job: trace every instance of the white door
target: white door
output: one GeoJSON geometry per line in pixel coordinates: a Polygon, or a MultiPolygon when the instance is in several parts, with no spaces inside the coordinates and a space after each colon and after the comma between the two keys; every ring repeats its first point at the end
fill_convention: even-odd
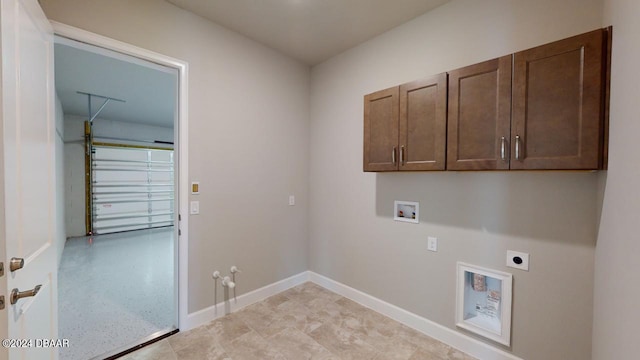
{"type": "Polygon", "coordinates": [[[4,296],[5,308],[1,311],[0,338],[20,341],[4,341],[0,349],[0,359],[19,360],[57,359],[58,349],[47,344],[45,339],[57,339],[57,263],[55,229],[55,141],[53,59],[53,33],[49,23],[36,0],[1,0],[0,14],[2,63],[0,153],[0,234],[0,261],[4,261],[4,274],[0,279],[0,295],[4,296]],[[14,288],[24,291],[31,290],[40,285],[37,295],[21,298],[11,305],[11,293],[14,288]],[[10,271],[9,261],[13,257],[24,259],[24,267],[18,270],[10,271]]]}

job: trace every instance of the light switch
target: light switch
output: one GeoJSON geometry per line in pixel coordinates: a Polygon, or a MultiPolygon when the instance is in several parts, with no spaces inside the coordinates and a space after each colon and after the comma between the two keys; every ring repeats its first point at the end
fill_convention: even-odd
{"type": "Polygon", "coordinates": [[[199,182],[192,182],[191,185],[191,194],[194,195],[198,195],[199,193],[199,182]]]}
{"type": "Polygon", "coordinates": [[[191,201],[190,204],[190,214],[194,215],[199,214],[199,201],[191,201]]]}
{"type": "Polygon", "coordinates": [[[289,206],[294,206],[295,204],[295,196],[293,195],[289,195],[289,206]]]}

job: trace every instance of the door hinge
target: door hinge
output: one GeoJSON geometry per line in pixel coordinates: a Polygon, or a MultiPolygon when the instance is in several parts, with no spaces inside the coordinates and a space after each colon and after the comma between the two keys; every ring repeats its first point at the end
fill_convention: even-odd
{"type": "Polygon", "coordinates": [[[4,263],[2,262],[0,262],[0,277],[4,275],[4,263]]]}
{"type": "Polygon", "coordinates": [[[182,230],[178,229],[178,235],[181,236],[181,231],[182,230]]]}
{"type": "Polygon", "coordinates": [[[5,307],[5,298],[2,294],[2,296],[0,296],[0,310],[3,310],[5,307]]]}
{"type": "Polygon", "coordinates": [[[180,213],[178,216],[178,220],[181,221],[181,216],[180,213]]]}

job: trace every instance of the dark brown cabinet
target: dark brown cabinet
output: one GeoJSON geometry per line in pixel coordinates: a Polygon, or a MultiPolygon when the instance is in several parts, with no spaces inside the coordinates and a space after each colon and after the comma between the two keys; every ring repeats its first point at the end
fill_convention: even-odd
{"type": "Polygon", "coordinates": [[[513,93],[513,106],[511,131],[512,145],[511,169],[602,169],[603,159],[604,129],[604,94],[606,54],[606,39],[604,29],[591,32],[524,51],[514,54],[513,93]]]}
{"type": "Polygon", "coordinates": [[[452,71],[431,78],[402,85],[365,96],[364,117],[364,171],[429,170],[594,170],[606,168],[608,113],[608,86],[610,59],[611,28],[598,30],[452,71]]]}
{"type": "Polygon", "coordinates": [[[469,66],[449,72],[448,132],[447,159],[447,170],[484,170],[509,169],[508,144],[510,136],[511,109],[511,78],[512,56],[505,56],[500,58],[469,66]]]}
{"type": "Polygon", "coordinates": [[[399,165],[399,170],[411,171],[426,170],[445,170],[446,132],[447,73],[444,73],[431,78],[400,85],[400,103],[399,146],[400,150],[399,165]]]}
{"type": "Polygon", "coordinates": [[[398,125],[398,117],[399,109],[398,105],[399,97],[399,87],[394,87],[370,94],[365,96],[364,107],[364,171],[392,171],[397,170],[398,125]]]}
{"type": "Polygon", "coordinates": [[[408,171],[445,170],[446,128],[446,100],[447,75],[444,73],[428,79],[421,80],[373,93],[365,96],[364,111],[364,171],[408,171]]]}

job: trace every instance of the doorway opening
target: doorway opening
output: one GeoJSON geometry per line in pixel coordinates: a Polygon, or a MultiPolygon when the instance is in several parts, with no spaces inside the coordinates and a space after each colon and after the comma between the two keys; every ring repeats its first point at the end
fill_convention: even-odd
{"type": "Polygon", "coordinates": [[[57,35],[54,46],[57,102],[63,121],[58,135],[64,140],[62,165],[58,162],[56,166],[64,166],[65,228],[67,241],[59,257],[58,286],[58,311],[59,337],[69,339],[71,346],[60,350],[60,358],[72,360],[112,356],[178,330],[178,252],[179,248],[178,155],[179,71],[175,69],[135,57],[57,35]]]}

